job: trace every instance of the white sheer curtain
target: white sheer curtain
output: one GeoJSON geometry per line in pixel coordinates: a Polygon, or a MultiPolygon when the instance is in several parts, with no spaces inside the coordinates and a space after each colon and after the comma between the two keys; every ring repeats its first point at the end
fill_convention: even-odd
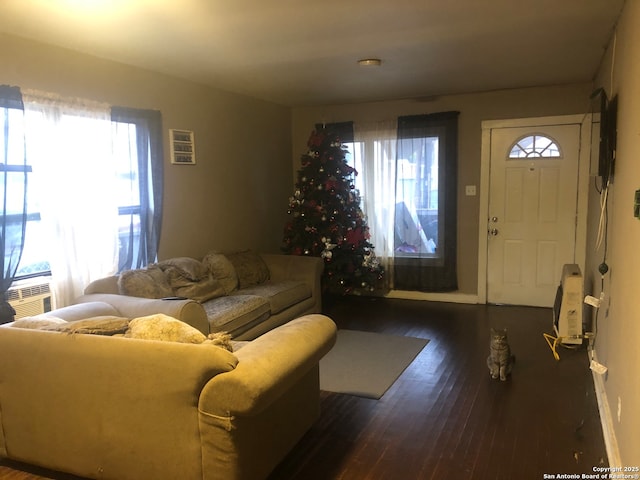
{"type": "Polygon", "coordinates": [[[31,90],[23,90],[27,129],[26,136],[27,157],[33,168],[31,188],[37,190],[42,224],[47,234],[42,246],[47,249],[53,280],[53,287],[57,307],[67,305],[84,292],[84,287],[93,280],[116,272],[118,256],[118,209],[113,181],[116,177],[110,159],[112,150],[110,109],[108,105],[83,100],[66,98],[31,90]]]}
{"type": "Polygon", "coordinates": [[[376,256],[385,269],[385,288],[393,289],[394,226],[395,206],[397,124],[395,120],[365,123],[354,122],[354,154],[355,166],[359,173],[356,185],[361,191],[364,212],[367,217],[371,236],[371,242],[374,246],[376,256]]]}

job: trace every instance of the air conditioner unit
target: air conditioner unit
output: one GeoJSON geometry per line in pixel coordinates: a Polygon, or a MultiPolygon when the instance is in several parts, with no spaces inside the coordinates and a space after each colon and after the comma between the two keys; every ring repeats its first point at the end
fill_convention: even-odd
{"type": "Polygon", "coordinates": [[[558,288],[554,309],[554,328],[560,342],[566,344],[581,344],[583,340],[582,321],[583,312],[582,307],[584,295],[583,294],[583,278],[578,264],[567,264],[563,266],[561,282],[558,288]]]}
{"type": "Polygon", "coordinates": [[[9,303],[16,311],[15,319],[32,316],[51,311],[53,307],[53,300],[50,285],[50,280],[43,278],[37,278],[14,283],[11,288],[7,291],[7,299],[9,303]]]}

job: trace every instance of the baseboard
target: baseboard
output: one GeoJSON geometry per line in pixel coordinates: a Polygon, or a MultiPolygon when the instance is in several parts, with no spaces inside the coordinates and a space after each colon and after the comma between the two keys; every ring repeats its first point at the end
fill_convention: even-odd
{"type": "Polygon", "coordinates": [[[435,293],[399,290],[392,290],[384,296],[387,298],[402,299],[417,300],[434,301],[454,303],[474,304],[478,304],[478,296],[474,294],[467,294],[454,292],[448,293],[435,293]]]}
{"type": "MultiPolygon", "coordinates": [[[[610,407],[604,384],[604,374],[599,374],[592,370],[593,381],[597,400],[602,427],[603,435],[609,463],[609,467],[622,467],[622,465],[610,407]]],[[[597,355],[595,351],[590,349],[590,357],[597,362],[597,355]]]]}

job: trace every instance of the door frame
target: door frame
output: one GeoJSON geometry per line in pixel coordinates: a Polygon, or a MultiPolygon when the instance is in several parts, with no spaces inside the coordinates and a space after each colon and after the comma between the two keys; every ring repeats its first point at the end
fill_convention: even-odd
{"type": "MultiPolygon", "coordinates": [[[[488,224],[491,156],[491,133],[493,129],[520,127],[535,127],[545,125],[558,125],[577,124],[581,126],[580,130],[578,168],[578,185],[576,209],[575,261],[580,267],[583,273],[586,259],[588,193],[591,164],[591,114],[568,115],[498,120],[486,120],[481,123],[482,131],[479,220],[478,261],[478,303],[487,304],[488,243],[487,228],[488,224]]],[[[558,283],[562,273],[558,272],[558,283]]]]}

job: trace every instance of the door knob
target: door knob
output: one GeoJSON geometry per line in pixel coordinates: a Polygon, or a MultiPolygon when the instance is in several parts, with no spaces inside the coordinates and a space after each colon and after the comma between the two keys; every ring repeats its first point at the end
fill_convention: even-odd
{"type": "Polygon", "coordinates": [[[493,236],[497,236],[498,234],[498,229],[496,228],[491,228],[493,229],[489,229],[488,233],[493,236]]]}
{"type": "Polygon", "coordinates": [[[492,222],[495,223],[498,221],[498,217],[497,216],[493,216],[491,219],[492,222]]]}

